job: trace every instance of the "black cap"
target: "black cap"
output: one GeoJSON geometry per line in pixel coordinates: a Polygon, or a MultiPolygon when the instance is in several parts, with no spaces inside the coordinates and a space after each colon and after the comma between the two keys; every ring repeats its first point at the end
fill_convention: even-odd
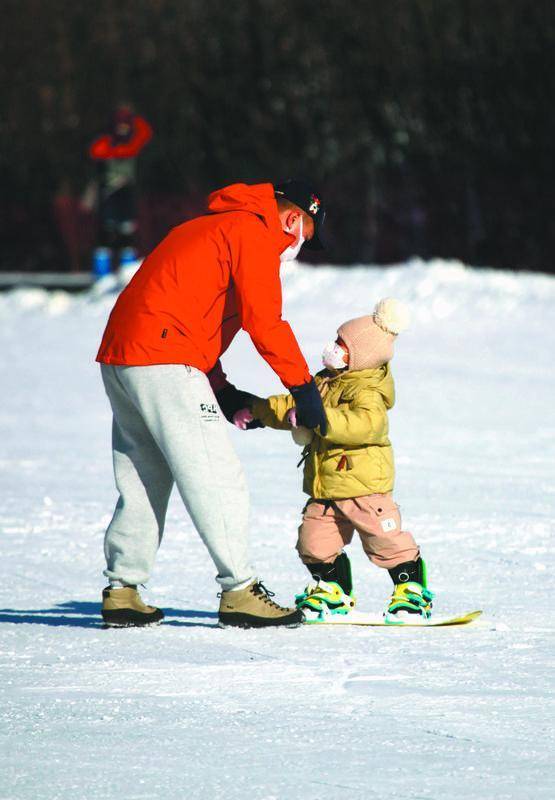
{"type": "Polygon", "coordinates": [[[276,199],[283,198],[288,200],[296,205],[313,218],[314,222],[314,234],[312,239],[306,241],[303,246],[308,249],[319,250],[325,249],[320,237],[324,221],[326,212],[320,195],[311,184],[302,180],[290,179],[274,185],[276,199]]]}

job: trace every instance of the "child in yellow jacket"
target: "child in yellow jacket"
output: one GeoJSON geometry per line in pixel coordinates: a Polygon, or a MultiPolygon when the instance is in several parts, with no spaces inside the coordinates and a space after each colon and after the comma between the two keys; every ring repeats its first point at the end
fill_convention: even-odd
{"type": "Polygon", "coordinates": [[[337,340],[326,347],[323,354],[324,370],[315,376],[326,414],[328,428],[326,434],[297,427],[293,396],[289,394],[255,400],[251,408],[238,412],[233,421],[242,429],[255,420],[271,428],[291,430],[296,442],[304,445],[304,491],[311,497],[304,509],[297,546],[300,557],[314,579],[295,600],[307,617],[349,612],[355,604],[349,558],[342,548],[352,540],[355,531],[359,534],[364,550],[373,563],[388,570],[394,584],[394,590],[385,613],[386,622],[396,624],[430,618],[432,594],[427,588],[425,565],[413,536],[402,529],[399,509],[393,499],[394,471],[393,451],[388,436],[387,411],[395,404],[394,385],[389,364],[396,335],[408,325],[408,311],[403,304],[390,297],[378,303],[373,314],[348,321],[339,327],[337,340]]]}

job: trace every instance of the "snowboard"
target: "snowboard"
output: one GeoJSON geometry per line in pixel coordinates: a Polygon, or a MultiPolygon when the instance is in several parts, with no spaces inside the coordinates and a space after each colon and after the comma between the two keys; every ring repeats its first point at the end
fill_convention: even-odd
{"type": "Polygon", "coordinates": [[[381,626],[389,628],[421,628],[432,627],[465,625],[475,621],[482,613],[481,609],[472,612],[457,616],[432,617],[430,620],[423,622],[404,622],[401,624],[386,624],[384,620],[383,616],[357,611],[352,611],[346,615],[338,614],[326,616],[322,619],[314,617],[311,620],[305,610],[305,615],[306,619],[304,624],[315,625],[336,625],[381,626]]]}

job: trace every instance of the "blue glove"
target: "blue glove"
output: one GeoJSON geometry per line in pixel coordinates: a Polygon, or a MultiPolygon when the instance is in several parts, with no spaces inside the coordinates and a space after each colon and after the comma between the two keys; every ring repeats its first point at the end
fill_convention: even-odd
{"type": "Polygon", "coordinates": [[[313,377],[310,382],[299,386],[291,387],[290,391],[295,401],[297,412],[297,421],[298,425],[311,429],[316,429],[319,425],[321,436],[327,435],[327,421],[320,394],[313,377]]]}

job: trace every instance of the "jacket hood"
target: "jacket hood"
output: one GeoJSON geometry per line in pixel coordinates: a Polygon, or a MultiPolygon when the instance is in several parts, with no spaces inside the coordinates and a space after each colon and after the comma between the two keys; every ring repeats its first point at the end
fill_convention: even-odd
{"type": "Polygon", "coordinates": [[[275,197],[274,187],[271,183],[267,183],[250,185],[242,183],[236,183],[215,191],[208,196],[208,211],[212,213],[218,213],[234,211],[243,211],[255,214],[262,220],[276,240],[281,252],[294,241],[294,237],[284,232],[279,219],[275,197]]]}
{"type": "Polygon", "coordinates": [[[377,390],[382,396],[387,409],[393,408],[395,400],[395,391],[393,377],[388,363],[378,368],[354,371],[348,370],[335,373],[329,370],[324,370],[318,373],[318,377],[330,384],[342,383],[346,388],[351,384],[356,384],[358,388],[365,389],[364,388],[377,390]]]}

